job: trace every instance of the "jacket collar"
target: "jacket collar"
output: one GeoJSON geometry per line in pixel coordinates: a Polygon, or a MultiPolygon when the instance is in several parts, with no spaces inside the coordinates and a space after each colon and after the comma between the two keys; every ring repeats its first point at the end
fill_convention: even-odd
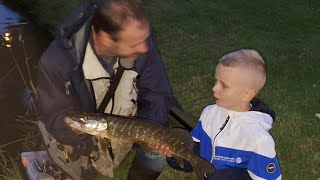
{"type": "Polygon", "coordinates": [[[92,48],[90,43],[87,43],[86,51],[83,62],[82,66],[85,78],[91,80],[101,78],[106,78],[110,77],[110,76],[104,68],[99,61],[92,48]]]}
{"type": "Polygon", "coordinates": [[[74,62],[73,70],[78,69],[83,62],[86,48],[88,40],[90,35],[92,23],[91,22],[92,16],[95,8],[93,3],[91,0],[89,3],[85,3],[78,6],[75,10],[71,12],[64,22],[59,28],[57,34],[57,39],[60,43],[62,47],[66,49],[70,54],[74,62]]]}
{"type": "Polygon", "coordinates": [[[269,130],[272,128],[273,121],[272,117],[268,114],[263,112],[255,111],[238,112],[234,111],[221,107],[217,105],[218,108],[221,108],[222,111],[226,113],[225,114],[230,116],[230,119],[236,119],[238,122],[245,121],[253,123],[257,123],[264,128],[264,129],[269,130]]]}

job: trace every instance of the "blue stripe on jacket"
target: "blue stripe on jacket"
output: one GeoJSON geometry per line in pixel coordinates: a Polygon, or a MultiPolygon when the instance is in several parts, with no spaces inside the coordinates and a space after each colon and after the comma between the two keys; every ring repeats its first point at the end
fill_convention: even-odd
{"type": "Polygon", "coordinates": [[[201,141],[200,146],[200,156],[210,162],[212,158],[212,152],[213,154],[211,143],[212,145],[212,141],[211,139],[207,134],[202,128],[202,124],[199,120],[195,128],[191,131],[191,135],[195,138],[201,141]]]}
{"type": "Polygon", "coordinates": [[[220,147],[215,147],[216,153],[215,158],[214,165],[217,169],[232,168],[246,168],[257,176],[258,176],[265,179],[275,179],[279,177],[281,173],[280,171],[280,167],[278,161],[276,157],[271,158],[258,154],[254,152],[234,149],[230,148],[220,147]]]}

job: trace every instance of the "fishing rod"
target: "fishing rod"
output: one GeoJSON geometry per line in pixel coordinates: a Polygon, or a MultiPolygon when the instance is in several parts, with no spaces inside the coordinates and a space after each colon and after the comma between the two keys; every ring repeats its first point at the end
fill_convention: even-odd
{"type": "MultiPolygon", "coordinates": [[[[3,34],[2,35],[2,36],[5,42],[1,44],[3,44],[8,48],[11,56],[14,62],[14,66],[6,73],[4,77],[1,78],[2,81],[5,77],[6,77],[16,68],[17,68],[26,89],[30,98],[30,103],[36,113],[38,112],[34,101],[34,97],[35,95],[35,98],[37,98],[37,95],[33,81],[28,61],[32,58],[31,57],[27,57],[24,40],[22,34],[18,32],[18,41],[21,42],[22,48],[23,48],[24,58],[28,73],[29,79],[29,87],[27,82],[27,81],[20,67],[19,63],[12,50],[12,42],[13,38],[12,33],[8,32],[7,32],[3,34]],[[32,91],[34,95],[33,97],[32,93],[28,90],[31,88],[32,91]]],[[[26,112],[27,115],[30,112],[28,111],[32,111],[30,104],[26,112]]]]}

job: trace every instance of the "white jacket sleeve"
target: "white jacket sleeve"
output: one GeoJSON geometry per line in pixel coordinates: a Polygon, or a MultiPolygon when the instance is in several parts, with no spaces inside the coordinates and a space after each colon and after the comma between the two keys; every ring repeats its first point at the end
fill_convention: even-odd
{"type": "Polygon", "coordinates": [[[281,179],[281,173],[280,166],[278,160],[276,156],[275,146],[275,142],[270,134],[266,132],[258,141],[256,145],[255,150],[248,164],[248,172],[252,179],[257,180],[267,179],[270,180],[281,179]]]}

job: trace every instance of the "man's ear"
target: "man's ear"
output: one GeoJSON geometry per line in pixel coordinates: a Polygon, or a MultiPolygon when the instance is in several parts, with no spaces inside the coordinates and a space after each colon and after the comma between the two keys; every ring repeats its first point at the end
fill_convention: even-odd
{"type": "Polygon", "coordinates": [[[112,40],[111,36],[106,32],[105,32],[102,30],[96,31],[94,27],[92,25],[92,29],[91,27],[94,36],[97,37],[101,38],[106,39],[112,40]]]}
{"type": "Polygon", "coordinates": [[[244,101],[249,101],[250,102],[257,94],[256,90],[252,88],[249,88],[245,90],[243,98],[244,101]]]}

